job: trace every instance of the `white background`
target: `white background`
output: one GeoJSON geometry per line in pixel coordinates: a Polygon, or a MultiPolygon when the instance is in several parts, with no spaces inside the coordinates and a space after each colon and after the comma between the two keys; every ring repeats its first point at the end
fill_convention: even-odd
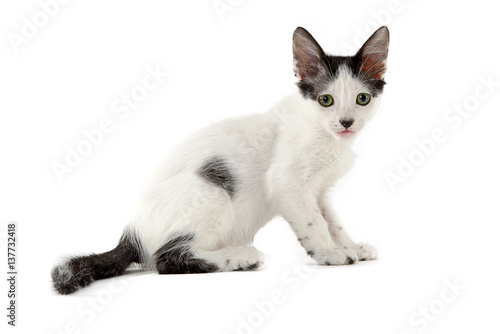
{"type": "Polygon", "coordinates": [[[499,82],[498,14],[491,1],[474,1],[465,6],[452,1],[406,0],[388,2],[221,0],[233,7],[221,17],[213,7],[213,1],[69,1],[33,36],[15,50],[8,36],[21,35],[25,16],[30,22],[42,9],[37,1],[4,1],[0,6],[1,35],[0,90],[0,212],[3,254],[7,222],[18,222],[18,328],[6,326],[7,284],[1,284],[2,327],[20,333],[269,333],[495,333],[499,331],[499,190],[499,84],[490,92],[481,84],[480,77],[499,82]],[[380,260],[343,267],[318,267],[304,252],[286,222],[277,218],[256,235],[255,246],[266,254],[266,263],[259,271],[200,275],[162,276],[152,273],[137,273],[102,281],[71,296],[57,296],[51,289],[50,268],[62,256],[78,253],[107,251],[114,247],[136,204],[143,186],[166,152],[189,133],[223,118],[265,111],[284,96],[296,90],[292,68],[291,35],[298,25],[308,29],[328,53],[345,54],[347,45],[359,47],[363,39],[385,23],[392,33],[383,109],[354,145],[359,156],[355,169],[335,189],[335,205],[353,239],[376,245],[380,260]],[[67,145],[73,148],[85,138],[81,131],[95,129],[105,117],[114,121],[114,128],[73,171],[59,181],[51,166],[54,161],[64,163],[67,145]],[[142,83],[147,66],[169,72],[168,77],[122,120],[111,110],[113,102],[142,83]],[[401,160],[412,157],[421,163],[392,190],[385,178],[388,172],[396,173],[401,160]],[[423,159],[415,141],[428,139],[437,128],[443,130],[446,140],[423,159]],[[448,109],[465,105],[472,110],[466,118],[445,121],[448,109]],[[462,286],[458,292],[447,291],[447,281],[462,286]],[[280,304],[268,305],[273,294],[281,294],[280,304]],[[294,267],[311,272],[306,275],[290,272],[294,267]],[[268,311],[259,311],[257,304],[265,304],[268,311]],[[428,320],[420,313],[430,308],[428,320]],[[489,97],[474,98],[476,91],[489,97]]]}

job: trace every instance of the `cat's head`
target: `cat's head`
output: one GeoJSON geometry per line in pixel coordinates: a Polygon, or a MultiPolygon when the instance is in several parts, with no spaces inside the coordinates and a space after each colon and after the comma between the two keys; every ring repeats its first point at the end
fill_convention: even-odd
{"type": "Polygon", "coordinates": [[[385,26],[378,29],[364,44],[354,56],[332,56],[325,54],[320,46],[306,29],[299,27],[294,31],[293,40],[294,72],[299,81],[297,85],[307,105],[307,117],[311,119],[341,138],[350,138],[361,129],[371,117],[378,106],[385,82],[384,78],[389,41],[389,31],[385,26]]]}

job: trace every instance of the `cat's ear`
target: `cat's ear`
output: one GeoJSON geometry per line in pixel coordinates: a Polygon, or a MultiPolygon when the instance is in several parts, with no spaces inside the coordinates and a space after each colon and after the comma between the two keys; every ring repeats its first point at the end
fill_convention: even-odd
{"type": "Polygon", "coordinates": [[[301,27],[297,27],[293,35],[293,46],[294,68],[295,76],[299,78],[302,81],[309,81],[313,80],[324,71],[323,59],[325,58],[325,54],[321,47],[307,30],[301,27]]]}
{"type": "Polygon", "coordinates": [[[386,60],[388,55],[389,37],[389,30],[384,26],[375,31],[372,35],[364,44],[358,52],[357,56],[361,57],[361,63],[360,72],[367,74],[376,79],[383,79],[386,69],[386,60]]]}

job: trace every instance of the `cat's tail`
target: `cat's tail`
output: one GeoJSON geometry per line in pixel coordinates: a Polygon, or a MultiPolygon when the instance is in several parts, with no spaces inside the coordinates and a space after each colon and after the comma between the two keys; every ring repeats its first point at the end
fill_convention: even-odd
{"type": "Polygon", "coordinates": [[[57,292],[61,294],[71,294],[79,289],[90,285],[93,281],[106,278],[122,275],[133,262],[142,263],[142,249],[139,241],[135,234],[129,231],[125,231],[118,244],[113,250],[100,254],[93,254],[84,256],[70,257],[52,269],[51,275],[54,287],[57,292]]]}

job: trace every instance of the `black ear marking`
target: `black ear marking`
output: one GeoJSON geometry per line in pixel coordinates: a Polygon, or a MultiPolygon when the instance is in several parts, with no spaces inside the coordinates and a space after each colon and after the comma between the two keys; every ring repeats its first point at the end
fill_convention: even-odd
{"type": "Polygon", "coordinates": [[[307,99],[316,100],[321,92],[328,88],[329,84],[336,79],[340,68],[348,68],[354,76],[361,80],[363,84],[367,86],[372,97],[377,97],[383,90],[385,84],[384,77],[386,69],[386,63],[389,47],[389,30],[384,26],[373,33],[354,56],[335,56],[327,55],[308,31],[300,27],[296,29],[293,35],[293,55],[295,76],[299,78],[297,85],[302,96],[307,99]]]}
{"type": "Polygon", "coordinates": [[[388,53],[389,37],[389,30],[384,26],[375,31],[354,56],[334,56],[325,54],[321,47],[311,35],[304,28],[298,27],[295,31],[293,37],[293,44],[294,66],[295,75],[299,78],[297,85],[302,96],[307,99],[316,100],[322,91],[328,88],[329,84],[338,77],[339,69],[344,68],[348,68],[354,76],[361,80],[367,87],[373,98],[377,97],[383,90],[385,83],[383,79],[386,69],[386,61],[388,53]]]}
{"type": "Polygon", "coordinates": [[[302,81],[312,81],[319,75],[324,72],[325,72],[324,65],[325,54],[321,47],[307,30],[301,27],[297,27],[293,35],[293,46],[294,68],[295,75],[302,81]]]}
{"type": "Polygon", "coordinates": [[[362,62],[359,70],[364,73],[376,79],[382,80],[386,70],[386,60],[388,56],[388,49],[390,37],[389,31],[386,26],[382,26],[376,31],[370,37],[363,45],[358,52],[356,56],[360,57],[362,62]]]}

